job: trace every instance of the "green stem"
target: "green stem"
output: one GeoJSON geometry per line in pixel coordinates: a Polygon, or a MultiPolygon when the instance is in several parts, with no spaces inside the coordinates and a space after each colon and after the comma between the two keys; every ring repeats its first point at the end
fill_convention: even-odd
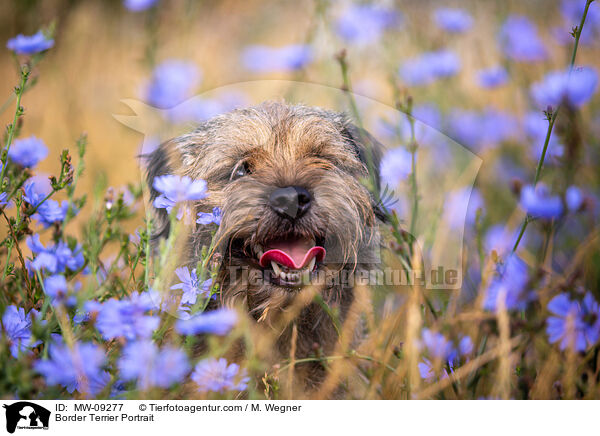
{"type": "MultiPolygon", "coordinates": [[[[18,119],[22,113],[21,108],[21,100],[24,90],[26,84],[29,76],[29,68],[23,67],[21,71],[21,81],[19,86],[15,89],[15,93],[17,98],[15,111],[12,124],[9,127],[8,132],[8,136],[4,151],[8,153],[13,140],[16,127],[18,119]]],[[[0,172],[0,183],[1,185],[6,171],[7,165],[7,158],[0,172]]]]}
{"type": "MultiPolygon", "coordinates": [[[[540,178],[547,150],[555,122],[559,111],[560,111],[561,105],[559,105],[554,111],[552,115],[549,119],[549,123],[541,156],[537,166],[533,185],[536,186],[540,178]]],[[[584,26],[588,10],[590,5],[594,0],[587,0],[583,14],[579,25],[574,35],[575,40],[569,67],[569,76],[573,69],[575,62],[580,38],[583,27],[584,26]]],[[[511,253],[515,253],[529,222],[533,219],[528,215],[523,222],[519,235],[511,253]]]]}

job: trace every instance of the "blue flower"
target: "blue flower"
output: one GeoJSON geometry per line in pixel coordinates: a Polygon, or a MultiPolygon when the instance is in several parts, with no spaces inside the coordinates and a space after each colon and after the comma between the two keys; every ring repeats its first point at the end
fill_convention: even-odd
{"type": "Polygon", "coordinates": [[[584,332],[588,346],[591,347],[595,345],[600,338],[600,305],[594,298],[590,292],[587,292],[584,297],[581,305],[582,311],[582,316],[584,323],[584,332]]]}
{"type": "Polygon", "coordinates": [[[246,69],[255,72],[289,72],[299,70],[305,67],[312,61],[313,55],[310,47],[306,45],[290,45],[278,48],[259,45],[246,47],[242,54],[242,61],[246,69]]]}
{"type": "Polygon", "coordinates": [[[198,218],[196,223],[203,225],[207,225],[211,223],[215,223],[216,225],[220,225],[221,221],[221,212],[220,208],[216,207],[212,209],[212,213],[205,213],[201,212],[197,214],[198,218]]]}
{"type": "MultiPolygon", "coordinates": [[[[181,281],[180,283],[176,284],[171,287],[172,290],[178,289],[182,289],[182,293],[179,310],[187,310],[183,306],[187,304],[192,305],[196,303],[198,295],[204,297],[208,297],[212,284],[212,280],[208,279],[201,283],[200,282],[195,269],[191,271],[186,267],[176,268],[175,272],[177,276],[181,281]]],[[[211,297],[216,299],[216,294],[211,297]]]]}
{"type": "Polygon", "coordinates": [[[64,272],[67,268],[73,271],[80,269],[83,265],[85,261],[83,257],[81,246],[78,246],[72,251],[67,244],[61,241],[52,246],[45,248],[41,242],[38,233],[27,238],[26,242],[32,253],[36,254],[34,260],[30,263],[30,267],[37,271],[45,270],[53,274],[64,272]]]}
{"type": "Polygon", "coordinates": [[[507,57],[513,60],[523,62],[534,62],[546,59],[547,55],[546,49],[538,36],[536,27],[527,17],[516,15],[511,15],[506,20],[501,29],[499,37],[502,50],[507,57]]]}
{"type": "Polygon", "coordinates": [[[444,8],[439,8],[434,11],[434,21],[438,27],[450,33],[463,33],[467,31],[472,27],[473,21],[472,16],[462,9],[444,8]]]}
{"type": "Polygon", "coordinates": [[[16,163],[24,167],[30,168],[35,166],[39,162],[47,157],[48,153],[48,149],[42,140],[31,135],[30,137],[21,139],[16,139],[9,149],[8,154],[9,158],[16,163]]]}
{"type": "Polygon", "coordinates": [[[550,343],[554,343],[559,342],[559,347],[562,351],[571,346],[578,351],[584,351],[586,348],[586,335],[585,324],[583,320],[583,312],[579,303],[570,300],[568,294],[564,293],[556,296],[549,302],[547,308],[554,316],[548,317],[546,331],[548,335],[550,343]]]}
{"type": "Polygon", "coordinates": [[[32,322],[32,315],[37,317],[40,314],[35,310],[31,310],[26,316],[24,309],[12,305],[7,307],[2,318],[3,336],[7,339],[11,354],[14,358],[18,358],[19,352],[23,352],[39,344],[41,341],[33,341],[31,330],[32,322]]]}
{"type": "Polygon", "coordinates": [[[461,67],[459,58],[452,52],[444,50],[425,53],[418,57],[407,60],[401,67],[399,73],[401,78],[410,86],[428,85],[438,79],[453,76],[457,74],[461,67]]]}
{"type": "Polygon", "coordinates": [[[154,178],[153,186],[155,190],[162,194],[155,199],[154,204],[155,208],[165,208],[169,214],[174,206],[181,202],[193,200],[199,200],[205,198],[207,195],[206,189],[207,185],[204,180],[193,180],[187,176],[166,175],[154,178]]]}
{"type": "Polygon", "coordinates": [[[578,187],[574,186],[570,186],[566,191],[566,195],[565,195],[567,206],[570,212],[574,212],[578,211],[581,207],[583,203],[584,199],[583,195],[581,191],[578,187]]]}
{"type": "Polygon", "coordinates": [[[557,217],[561,215],[563,211],[563,205],[559,196],[551,196],[548,189],[544,184],[540,183],[535,187],[529,184],[521,189],[520,204],[521,206],[530,216],[549,219],[557,217]]]}
{"type": "Polygon", "coordinates": [[[233,363],[229,365],[225,358],[216,359],[210,358],[201,361],[197,364],[190,378],[197,384],[199,392],[209,392],[240,391],[247,388],[247,384],[250,379],[245,370],[241,371],[239,365],[233,363]]]}
{"type": "Polygon", "coordinates": [[[182,382],[190,370],[190,367],[186,353],[179,349],[171,347],[166,347],[161,350],[150,340],[129,343],[124,349],[118,364],[121,377],[125,380],[137,380],[137,388],[141,390],[147,390],[154,387],[168,388],[174,384],[182,382]]]}
{"type": "Polygon", "coordinates": [[[180,60],[171,59],[164,61],[155,68],[150,81],[145,90],[145,97],[149,103],[161,109],[167,109],[177,105],[190,97],[200,80],[201,76],[200,70],[193,63],[180,60]]]}
{"type": "Polygon", "coordinates": [[[6,47],[18,55],[26,55],[35,54],[50,49],[54,44],[54,40],[46,37],[40,29],[35,35],[27,36],[20,34],[13,38],[8,40],[6,47]]]}
{"type": "Polygon", "coordinates": [[[156,306],[153,300],[154,296],[151,292],[143,292],[141,293],[133,293],[129,298],[120,300],[115,299],[111,299],[101,304],[94,302],[86,304],[85,309],[89,312],[96,312],[96,327],[104,339],[108,340],[120,337],[123,337],[128,340],[141,339],[149,338],[159,325],[160,321],[159,316],[147,315],[147,312],[156,308],[156,306]]]}
{"type": "Polygon", "coordinates": [[[232,328],[236,325],[238,320],[236,312],[231,309],[223,308],[203,313],[195,314],[191,318],[178,320],[175,325],[175,330],[179,333],[184,335],[203,334],[213,334],[223,336],[230,332],[232,328]]]}
{"type": "MultiPolygon", "coordinates": [[[[6,206],[8,202],[6,199],[7,199],[8,195],[6,192],[0,192],[0,208],[2,208],[6,206]]],[[[0,172],[1,170],[1,164],[0,166],[0,172]]]]}
{"type": "Polygon", "coordinates": [[[590,100],[596,89],[598,81],[598,75],[594,69],[587,67],[578,67],[570,71],[555,71],[547,74],[542,81],[532,85],[531,90],[531,96],[540,107],[545,108],[549,105],[556,107],[563,102],[578,108],[590,100]]]}
{"type": "Polygon", "coordinates": [[[96,395],[104,388],[110,379],[110,375],[102,369],[106,361],[106,353],[104,349],[92,343],[75,343],[72,349],[62,343],[54,343],[49,346],[49,359],[39,361],[34,364],[35,369],[44,376],[48,385],[63,385],[70,394],[76,390],[83,394],[96,395]]]}
{"type": "Polygon", "coordinates": [[[494,67],[486,69],[479,70],[477,74],[477,80],[480,87],[490,89],[499,87],[507,83],[508,79],[508,73],[504,68],[500,67],[494,67]]]}
{"type": "MultiPolygon", "coordinates": [[[[63,201],[61,205],[57,201],[50,199],[46,199],[46,194],[37,190],[35,182],[30,180],[25,183],[24,188],[25,193],[24,200],[32,206],[37,208],[33,218],[36,219],[46,228],[55,223],[62,223],[66,217],[69,207],[68,201],[63,201]]],[[[77,209],[73,211],[77,214],[77,209]]]]}
{"type": "Polygon", "coordinates": [[[392,188],[396,188],[401,181],[406,179],[411,172],[412,162],[412,154],[403,148],[394,148],[396,149],[387,150],[381,160],[380,167],[380,175],[383,184],[391,187],[392,188]]]}
{"type": "Polygon", "coordinates": [[[129,10],[135,12],[146,10],[150,8],[156,4],[159,0],[124,0],[124,6],[129,10]]]}
{"type": "Polygon", "coordinates": [[[534,296],[533,293],[525,291],[528,283],[528,269],[526,264],[514,254],[508,257],[503,265],[498,265],[497,275],[493,278],[488,286],[483,304],[484,309],[492,311],[497,311],[499,302],[503,301],[506,310],[524,310],[528,302],[532,300],[534,296]]]}
{"type": "Polygon", "coordinates": [[[377,42],[380,38],[384,31],[400,24],[403,18],[400,13],[391,9],[387,9],[373,5],[365,4],[363,5],[352,5],[345,9],[335,24],[335,28],[339,36],[346,41],[350,43],[355,43],[363,45],[377,42]]]}

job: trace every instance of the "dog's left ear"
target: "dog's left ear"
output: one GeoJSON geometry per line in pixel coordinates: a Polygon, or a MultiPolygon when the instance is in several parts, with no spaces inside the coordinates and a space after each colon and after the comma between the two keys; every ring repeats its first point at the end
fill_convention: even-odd
{"type": "Polygon", "coordinates": [[[369,188],[371,195],[371,201],[374,212],[377,218],[383,221],[388,220],[382,206],[380,192],[380,178],[379,169],[384,146],[378,141],[366,130],[351,123],[347,123],[342,130],[342,134],[347,140],[352,147],[362,163],[364,164],[368,171],[370,178],[370,184],[369,188]]]}

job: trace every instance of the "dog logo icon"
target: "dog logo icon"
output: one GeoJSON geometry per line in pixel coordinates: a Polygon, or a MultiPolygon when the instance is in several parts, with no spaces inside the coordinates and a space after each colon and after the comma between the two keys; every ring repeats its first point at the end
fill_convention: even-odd
{"type": "Polygon", "coordinates": [[[25,401],[21,401],[8,405],[2,405],[6,410],[6,428],[9,433],[14,433],[17,428],[22,429],[48,429],[50,416],[51,412],[45,408],[34,403],[25,401]]]}

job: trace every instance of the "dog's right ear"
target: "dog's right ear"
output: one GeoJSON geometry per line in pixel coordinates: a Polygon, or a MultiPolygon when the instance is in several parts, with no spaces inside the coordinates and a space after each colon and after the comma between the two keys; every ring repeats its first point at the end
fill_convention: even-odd
{"type": "Polygon", "coordinates": [[[152,152],[141,157],[146,166],[146,180],[150,193],[150,201],[147,207],[151,208],[153,218],[151,240],[154,242],[162,238],[168,237],[170,230],[170,224],[168,215],[165,209],[158,209],[154,207],[154,201],[160,194],[153,188],[154,178],[161,176],[171,174],[173,170],[169,163],[169,154],[168,149],[170,141],[162,144],[152,152]]]}
{"type": "Polygon", "coordinates": [[[384,146],[366,130],[351,123],[348,123],[343,127],[342,134],[353,148],[360,160],[366,167],[370,177],[372,186],[370,186],[371,196],[371,203],[376,217],[382,221],[386,221],[387,217],[382,207],[382,202],[380,194],[380,178],[379,169],[384,146]]]}

